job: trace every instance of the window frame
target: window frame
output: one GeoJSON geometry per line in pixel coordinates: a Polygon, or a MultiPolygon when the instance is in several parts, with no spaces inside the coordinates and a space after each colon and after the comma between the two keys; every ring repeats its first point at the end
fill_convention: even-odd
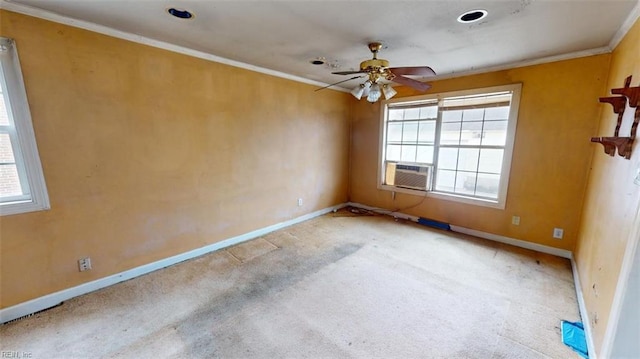
{"type": "Polygon", "coordinates": [[[49,209],[50,204],[44,176],[36,142],[31,116],[16,46],[14,40],[6,37],[0,37],[0,80],[6,105],[10,124],[6,130],[9,134],[20,181],[28,184],[28,193],[22,196],[0,200],[0,216],[17,214],[49,209]]]}
{"type": "Polygon", "coordinates": [[[521,82],[513,84],[478,88],[391,99],[382,101],[379,134],[377,181],[377,189],[382,190],[407,194],[424,197],[430,197],[450,201],[500,209],[505,209],[510,178],[510,172],[513,154],[522,86],[521,82]],[[502,166],[498,191],[498,198],[494,200],[444,192],[438,192],[435,188],[438,160],[436,147],[441,147],[439,143],[442,121],[440,108],[438,111],[438,118],[436,122],[436,137],[434,145],[434,156],[431,179],[431,189],[425,191],[421,190],[398,187],[385,184],[385,168],[386,134],[388,110],[391,105],[400,103],[408,106],[437,101],[438,105],[444,98],[474,95],[479,95],[487,93],[503,92],[512,91],[502,166]]]}

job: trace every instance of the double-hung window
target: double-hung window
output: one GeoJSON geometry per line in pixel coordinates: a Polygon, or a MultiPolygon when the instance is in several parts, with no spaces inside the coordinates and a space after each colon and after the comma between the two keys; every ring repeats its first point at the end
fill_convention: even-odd
{"type": "Polygon", "coordinates": [[[379,188],[399,192],[403,192],[499,208],[504,208],[506,197],[516,127],[521,84],[512,85],[389,100],[384,102],[381,134],[379,188]]]}
{"type": "Polygon", "coordinates": [[[0,214],[5,215],[21,213],[45,209],[49,208],[49,202],[36,144],[25,90],[18,57],[14,41],[0,36],[0,214]]]}

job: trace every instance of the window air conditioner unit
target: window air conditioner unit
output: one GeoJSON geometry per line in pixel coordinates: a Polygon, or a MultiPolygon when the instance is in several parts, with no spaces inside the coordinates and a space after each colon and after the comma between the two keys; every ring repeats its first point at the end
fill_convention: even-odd
{"type": "Polygon", "coordinates": [[[387,165],[387,173],[391,175],[387,184],[393,185],[393,186],[427,191],[431,189],[430,186],[431,180],[432,166],[413,164],[394,163],[388,162],[387,165]]]}

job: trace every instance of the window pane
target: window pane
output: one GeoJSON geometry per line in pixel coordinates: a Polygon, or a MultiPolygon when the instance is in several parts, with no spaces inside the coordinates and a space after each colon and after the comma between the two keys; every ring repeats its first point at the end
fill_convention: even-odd
{"type": "Polygon", "coordinates": [[[443,111],[442,114],[442,122],[458,122],[462,120],[462,111],[460,110],[455,110],[451,111],[443,111]]]}
{"type": "Polygon", "coordinates": [[[435,133],[436,121],[420,121],[419,127],[418,142],[424,144],[433,144],[435,141],[435,133]]]}
{"type": "Polygon", "coordinates": [[[401,147],[400,145],[387,145],[386,154],[386,160],[391,161],[400,161],[401,147]]]}
{"type": "Polygon", "coordinates": [[[390,109],[388,112],[388,121],[399,121],[403,120],[404,112],[404,110],[400,109],[390,109]]]}
{"type": "Polygon", "coordinates": [[[497,107],[489,108],[485,109],[485,121],[502,120],[508,120],[510,106],[504,106],[502,107],[497,107]]]}
{"type": "Polygon", "coordinates": [[[437,172],[436,186],[436,190],[454,192],[455,176],[455,171],[443,170],[439,169],[437,172]]]}
{"type": "Polygon", "coordinates": [[[434,147],[432,146],[418,146],[417,151],[417,155],[416,162],[425,163],[429,163],[429,164],[433,163],[434,151],[434,147]]]}
{"type": "Polygon", "coordinates": [[[455,193],[469,194],[473,195],[475,190],[476,182],[476,172],[457,172],[456,176],[455,193]]]}
{"type": "Polygon", "coordinates": [[[438,107],[436,106],[427,106],[429,107],[424,107],[420,109],[420,119],[433,119],[437,118],[437,113],[438,107]]]}
{"type": "Polygon", "coordinates": [[[0,165],[0,177],[2,180],[2,186],[0,186],[0,198],[5,197],[18,196],[23,195],[23,191],[19,180],[17,168],[15,164],[8,165],[0,165]]]}
{"type": "Polygon", "coordinates": [[[15,163],[14,155],[11,144],[9,134],[3,132],[0,136],[0,163],[15,163]]]}
{"type": "Polygon", "coordinates": [[[485,174],[479,173],[477,178],[476,195],[485,197],[494,198],[498,198],[498,192],[500,179],[500,175],[485,174]]]}
{"type": "Polygon", "coordinates": [[[440,144],[453,145],[458,145],[460,140],[460,136],[461,122],[455,122],[451,123],[442,123],[441,127],[440,140],[440,144]]]}
{"type": "Polygon", "coordinates": [[[478,109],[472,109],[464,110],[463,113],[463,121],[482,121],[483,119],[484,114],[484,110],[485,109],[482,108],[478,109]]]}
{"type": "Polygon", "coordinates": [[[4,99],[4,95],[0,92],[0,126],[8,126],[9,124],[8,114],[4,99]]]}
{"type": "Polygon", "coordinates": [[[457,168],[458,152],[458,148],[440,148],[439,152],[438,163],[438,167],[441,169],[447,169],[454,170],[457,168]]]}
{"type": "Polygon", "coordinates": [[[2,74],[0,84],[0,209],[0,216],[30,212],[49,208],[49,202],[32,126],[29,117],[29,110],[20,67],[16,55],[16,43],[7,38],[0,36],[0,70],[2,74]],[[14,107],[20,111],[11,111],[14,107]]]}
{"type": "Polygon", "coordinates": [[[388,126],[387,138],[387,142],[400,142],[402,139],[402,123],[400,122],[398,123],[389,123],[388,126]]]}
{"type": "Polygon", "coordinates": [[[483,122],[462,122],[461,140],[460,144],[469,145],[480,145],[481,141],[482,130],[483,122]]]}
{"type": "Polygon", "coordinates": [[[479,153],[479,149],[473,148],[463,148],[459,150],[458,165],[457,169],[464,171],[471,171],[476,172],[477,170],[479,153]]]}
{"type": "Polygon", "coordinates": [[[479,172],[487,172],[491,173],[500,174],[501,173],[504,150],[500,149],[482,149],[480,152],[479,168],[478,169],[479,172]]]}
{"type": "Polygon", "coordinates": [[[416,156],[417,146],[413,145],[403,145],[402,147],[401,160],[403,162],[415,162],[416,160],[416,156]]]}
{"type": "Polygon", "coordinates": [[[404,120],[420,119],[420,108],[406,108],[408,109],[404,109],[404,120]]]}
{"type": "Polygon", "coordinates": [[[418,123],[416,122],[411,122],[409,123],[404,123],[402,138],[403,143],[415,143],[417,142],[418,134],[418,123]]]}
{"type": "Polygon", "coordinates": [[[491,145],[504,146],[506,142],[507,132],[507,127],[508,121],[488,121],[484,123],[484,128],[482,141],[482,145],[491,145]]]}

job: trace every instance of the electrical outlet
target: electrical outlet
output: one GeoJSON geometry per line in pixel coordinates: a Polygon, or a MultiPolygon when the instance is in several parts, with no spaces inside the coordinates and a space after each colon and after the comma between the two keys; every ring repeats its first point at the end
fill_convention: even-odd
{"type": "Polygon", "coordinates": [[[563,229],[561,228],[554,228],[553,233],[553,238],[560,239],[564,238],[563,237],[563,229]]]}
{"type": "Polygon", "coordinates": [[[81,272],[85,271],[90,270],[92,269],[90,257],[86,257],[78,260],[79,271],[81,272]]]}
{"type": "Polygon", "coordinates": [[[517,226],[518,225],[520,224],[520,217],[518,216],[512,216],[512,224],[517,226]]]}
{"type": "Polygon", "coordinates": [[[302,206],[303,204],[303,200],[302,198],[298,198],[297,203],[298,206],[302,206]]]}

